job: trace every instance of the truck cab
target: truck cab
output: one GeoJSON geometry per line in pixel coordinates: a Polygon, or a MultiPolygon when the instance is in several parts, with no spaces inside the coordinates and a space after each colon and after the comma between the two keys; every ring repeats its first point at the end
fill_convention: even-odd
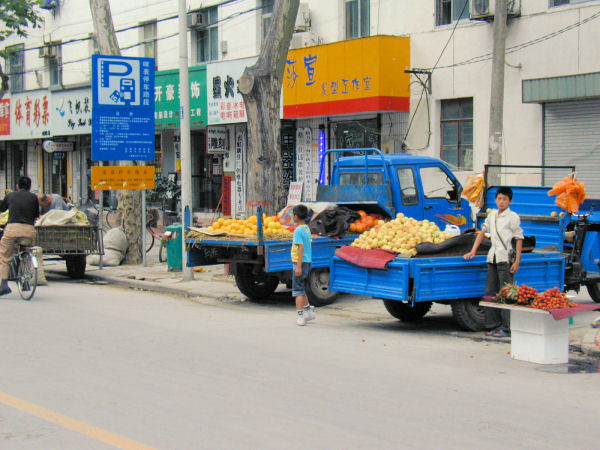
{"type": "MultiPolygon", "coordinates": [[[[372,147],[362,149],[350,149],[328,150],[327,153],[336,156],[333,162],[329,185],[319,185],[317,192],[317,201],[327,201],[387,217],[394,217],[398,212],[419,220],[426,219],[436,223],[442,230],[447,225],[456,225],[462,230],[472,227],[471,210],[467,201],[461,198],[462,186],[446,164],[440,160],[429,157],[406,154],[384,154],[372,147]],[[346,156],[350,151],[355,156],[346,156]]],[[[324,171],[324,163],[320,169],[324,171]]]]}

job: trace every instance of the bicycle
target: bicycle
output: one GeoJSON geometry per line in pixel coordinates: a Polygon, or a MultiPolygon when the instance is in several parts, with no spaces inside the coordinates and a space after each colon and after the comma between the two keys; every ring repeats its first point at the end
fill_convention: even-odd
{"type": "Polygon", "coordinates": [[[156,239],[160,241],[159,254],[159,262],[166,262],[166,247],[167,233],[161,233],[156,230],[158,223],[159,213],[157,208],[152,208],[147,210],[146,219],[146,254],[153,248],[156,239]]]}
{"type": "Polygon", "coordinates": [[[21,237],[16,239],[15,246],[16,253],[9,265],[9,281],[15,281],[20,295],[23,300],[30,300],[33,296],[37,288],[38,270],[38,262],[33,251],[33,240],[30,238],[21,237]]]}

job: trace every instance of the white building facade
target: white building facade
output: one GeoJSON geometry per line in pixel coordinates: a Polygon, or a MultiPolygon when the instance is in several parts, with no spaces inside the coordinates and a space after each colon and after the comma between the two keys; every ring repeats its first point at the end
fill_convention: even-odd
{"type": "MultiPolygon", "coordinates": [[[[349,39],[363,40],[375,36],[396,36],[410,39],[409,54],[402,54],[402,64],[415,72],[384,81],[392,92],[398,84],[407,94],[383,92],[380,96],[406,100],[373,107],[324,108],[289,117],[283,115],[282,142],[287,181],[299,178],[312,185],[305,189],[313,199],[319,164],[319,148],[374,146],[391,153],[409,152],[441,158],[453,166],[461,177],[482,171],[488,157],[488,146],[494,1],[444,0],[304,0],[302,4],[291,48],[320,47],[349,39]],[[298,173],[297,130],[305,137],[299,146],[303,163],[310,159],[312,173],[298,173]]],[[[600,30],[600,0],[512,0],[506,42],[503,164],[547,164],[575,165],[592,194],[600,195],[600,183],[593,174],[600,166],[596,143],[600,141],[600,57],[596,49],[600,30]]],[[[57,8],[44,11],[45,22],[41,28],[30,30],[28,39],[13,37],[2,44],[13,52],[2,66],[11,76],[11,90],[0,104],[0,188],[11,188],[19,174],[31,175],[37,190],[56,191],[77,200],[94,196],[89,190],[90,132],[85,100],[90,89],[90,55],[96,52],[88,1],[63,0],[57,8]],[[72,143],[72,150],[50,153],[43,149],[44,140],[72,143]],[[6,130],[4,112],[8,108],[9,121],[14,121],[17,101],[21,104],[23,119],[6,130]],[[43,123],[47,112],[49,125],[43,123]],[[48,105],[44,111],[44,94],[48,105]]],[[[212,65],[257,56],[272,12],[271,0],[188,0],[190,67],[205,66],[208,74],[212,65]]],[[[113,18],[123,56],[155,56],[157,73],[178,68],[177,0],[131,0],[127,2],[111,1],[113,18]]],[[[195,205],[202,211],[214,210],[220,184],[202,179],[219,175],[231,191],[230,208],[235,215],[237,172],[235,146],[245,128],[239,117],[215,122],[205,110],[206,118],[196,122],[193,152],[205,159],[195,184],[208,187],[208,203],[195,205]],[[220,135],[209,127],[225,128],[229,136],[227,150],[207,158],[207,135],[220,135]]],[[[177,171],[177,131],[157,127],[157,167],[165,174],[177,171]]],[[[213,93],[214,80],[207,78],[202,90],[208,104],[213,93]]],[[[396,62],[397,55],[381,50],[382,65],[396,62]]],[[[334,103],[331,94],[323,103],[334,103]]]]}

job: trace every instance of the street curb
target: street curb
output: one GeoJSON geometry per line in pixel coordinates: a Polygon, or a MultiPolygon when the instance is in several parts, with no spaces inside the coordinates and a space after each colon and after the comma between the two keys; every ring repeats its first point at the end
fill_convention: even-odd
{"type": "MultiPolygon", "coordinates": [[[[123,279],[121,278],[104,276],[86,273],[84,280],[95,281],[101,281],[109,283],[111,285],[115,285],[152,292],[162,293],[182,296],[187,298],[200,297],[215,299],[221,299],[225,297],[230,297],[226,294],[213,294],[207,291],[199,292],[190,291],[186,289],[179,288],[168,286],[164,286],[150,282],[146,282],[142,280],[123,279]]],[[[46,269],[46,272],[59,275],[64,275],[64,271],[58,270],[46,269]]]]}

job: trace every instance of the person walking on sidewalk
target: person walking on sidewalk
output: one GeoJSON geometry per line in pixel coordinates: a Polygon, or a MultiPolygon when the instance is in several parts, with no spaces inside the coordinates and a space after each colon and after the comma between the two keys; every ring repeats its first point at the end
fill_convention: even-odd
{"type": "MultiPolygon", "coordinates": [[[[518,270],[520,265],[523,235],[518,214],[510,210],[509,206],[513,198],[512,188],[505,186],[500,186],[497,191],[495,200],[498,210],[489,213],[482,227],[482,232],[478,234],[471,251],[464,255],[464,259],[472,259],[476,254],[477,250],[483,239],[485,231],[490,234],[491,246],[487,256],[487,274],[485,296],[495,296],[506,283],[513,283],[515,274],[518,270]],[[517,241],[513,259],[512,239],[517,241]]],[[[510,311],[506,310],[500,311],[494,308],[485,308],[486,317],[489,323],[496,323],[501,322],[501,326],[488,333],[488,335],[496,337],[510,337],[510,311]]]]}
{"type": "Polygon", "coordinates": [[[303,205],[296,205],[293,209],[293,218],[297,226],[294,232],[291,253],[291,257],[293,265],[292,278],[292,295],[296,297],[297,319],[297,325],[303,326],[309,321],[315,319],[316,316],[306,294],[306,282],[311,269],[312,253],[311,232],[305,221],[308,215],[308,208],[303,205]]]}
{"type": "Polygon", "coordinates": [[[0,212],[9,211],[9,218],[0,241],[0,295],[9,294],[11,290],[8,285],[9,271],[9,265],[13,256],[15,241],[21,237],[35,239],[36,233],[34,226],[35,221],[39,215],[39,205],[37,196],[30,192],[31,186],[31,178],[24,176],[19,178],[17,185],[17,190],[7,194],[0,204],[0,212]]]}

